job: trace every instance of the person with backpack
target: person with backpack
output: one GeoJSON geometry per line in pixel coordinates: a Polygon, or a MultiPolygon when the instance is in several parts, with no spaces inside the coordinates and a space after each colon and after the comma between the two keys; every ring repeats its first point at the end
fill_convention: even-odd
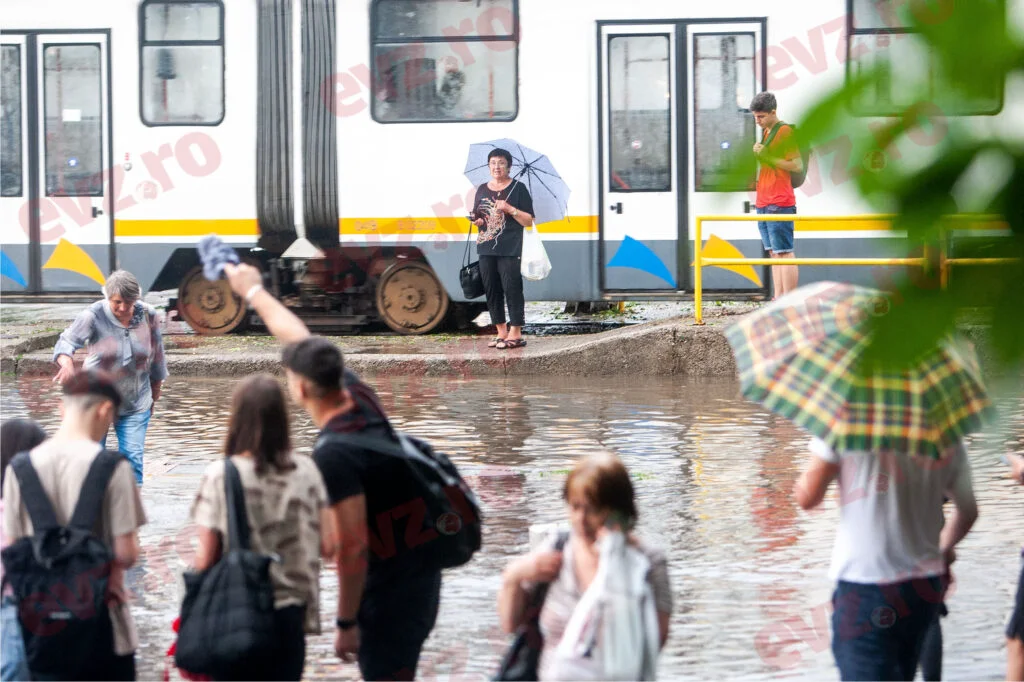
{"type": "MultiPolygon", "coordinates": [[[[25,680],[29,677],[20,625],[18,621],[18,608],[10,586],[3,582],[3,574],[0,568],[0,583],[3,583],[2,620],[2,632],[0,632],[0,681],[7,682],[13,680],[25,680]]],[[[5,479],[9,463],[15,455],[32,449],[47,439],[47,435],[37,423],[31,420],[16,419],[4,422],[0,429],[0,490],[5,479]]],[[[7,546],[4,537],[0,530],[0,546],[7,546]]],[[[0,498],[0,515],[3,515],[3,502],[0,498]]]]}
{"type": "Polygon", "coordinates": [[[134,680],[138,638],[126,595],[124,572],[139,559],[138,529],[147,521],[130,462],[118,453],[104,450],[99,443],[118,415],[122,399],[112,375],[96,370],[81,370],[71,375],[63,385],[62,423],[52,438],[13,459],[3,485],[5,547],[2,552],[5,579],[11,586],[16,600],[29,671],[33,680],[134,680]]]}
{"type": "MultiPolygon", "coordinates": [[[[769,92],[760,92],[753,99],[749,107],[756,123],[763,130],[760,142],[753,144],[753,151],[760,166],[756,186],[756,209],[758,214],[776,215],[797,213],[794,187],[801,185],[806,172],[805,163],[799,148],[795,143],[792,125],[782,122],[776,114],[777,104],[775,96],[769,92]]],[[[794,223],[790,221],[772,221],[758,221],[762,244],[772,259],[794,259],[794,223]]],[[[772,265],[772,276],[775,300],[798,287],[798,270],[796,266],[772,265]]]]}
{"type": "Polygon", "coordinates": [[[423,526],[426,517],[424,496],[403,459],[383,454],[378,448],[396,447],[400,442],[373,390],[345,368],[341,349],[326,339],[312,335],[295,315],[263,288],[261,272],[248,264],[223,266],[232,289],[258,313],[271,333],[285,345],[282,358],[290,394],[306,410],[322,434],[312,454],[325,482],[339,541],[336,564],[339,586],[334,650],[343,662],[357,662],[364,680],[414,680],[422,645],[434,627],[440,603],[441,569],[417,543],[428,532],[439,533],[423,526]],[[379,447],[365,447],[337,441],[339,435],[371,439],[379,447]]]}
{"type": "MultiPolygon", "coordinates": [[[[249,377],[238,384],[233,393],[224,453],[237,470],[242,483],[246,520],[251,530],[249,540],[252,551],[280,557],[269,566],[274,595],[275,652],[267,657],[271,663],[254,667],[243,662],[231,672],[230,679],[301,680],[305,659],[305,634],[320,632],[319,601],[319,558],[333,556],[333,520],[327,507],[327,494],[321,474],[311,458],[291,454],[287,400],[277,380],[266,374],[249,377]]],[[[228,512],[225,485],[225,459],[209,464],[190,512],[198,530],[199,541],[193,569],[205,571],[230,550],[228,512]]]]}
{"type": "MultiPolygon", "coordinates": [[[[572,627],[575,612],[587,599],[587,592],[599,574],[603,543],[613,530],[624,534],[626,545],[646,559],[646,579],[656,613],[656,632],[642,634],[657,637],[657,649],[663,647],[667,639],[672,605],[672,594],[665,554],[636,537],[633,532],[638,515],[633,487],[628,471],[619,458],[611,453],[599,453],[579,460],[567,476],[562,493],[567,506],[571,529],[568,534],[553,534],[535,551],[511,562],[505,570],[498,598],[498,609],[502,629],[508,633],[516,632],[531,615],[529,607],[536,591],[546,585],[546,595],[537,615],[541,637],[537,677],[529,675],[517,679],[609,679],[609,671],[603,667],[606,652],[599,651],[588,657],[566,657],[562,641],[572,627]]],[[[606,642],[599,637],[597,648],[621,646],[624,642],[606,642]]],[[[600,628],[606,633],[617,624],[607,623],[600,628]]],[[[654,679],[632,677],[628,679],[654,679]]]]}

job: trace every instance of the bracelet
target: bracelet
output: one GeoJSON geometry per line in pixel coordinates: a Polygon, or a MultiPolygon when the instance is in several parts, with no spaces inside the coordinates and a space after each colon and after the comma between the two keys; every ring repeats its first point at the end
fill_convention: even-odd
{"type": "Polygon", "coordinates": [[[518,214],[518,209],[516,208],[514,208],[512,215],[514,217],[516,217],[518,214]]]}
{"type": "Polygon", "coordinates": [[[254,284],[248,291],[245,295],[244,298],[247,305],[251,305],[251,301],[256,294],[264,288],[262,284],[254,284]]]}
{"type": "Polygon", "coordinates": [[[336,618],[336,628],[343,630],[348,630],[357,625],[357,621],[355,620],[336,618]]]}

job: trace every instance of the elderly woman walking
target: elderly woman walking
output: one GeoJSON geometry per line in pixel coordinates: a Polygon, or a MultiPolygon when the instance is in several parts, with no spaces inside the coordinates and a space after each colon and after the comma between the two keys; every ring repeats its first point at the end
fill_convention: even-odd
{"type": "MultiPolygon", "coordinates": [[[[131,463],[137,484],[141,485],[143,480],[143,456],[145,437],[155,401],[160,397],[162,383],[167,375],[162,337],[157,312],[153,307],[141,301],[141,288],[136,278],[130,272],[119,270],[110,274],[103,289],[106,299],[94,303],[81,313],[61,335],[55,347],[53,359],[60,367],[53,381],[63,384],[70,379],[74,371],[73,356],[78,349],[88,345],[89,353],[84,368],[100,368],[117,376],[117,386],[123,398],[118,417],[114,424],[119,450],[131,463]]],[[[106,435],[101,443],[105,447],[106,435]]]]}

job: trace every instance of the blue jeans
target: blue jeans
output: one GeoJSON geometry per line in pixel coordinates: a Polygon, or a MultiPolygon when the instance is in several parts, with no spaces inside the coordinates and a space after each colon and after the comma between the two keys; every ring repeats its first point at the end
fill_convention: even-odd
{"type": "MultiPolygon", "coordinates": [[[[118,449],[130,462],[134,472],[137,484],[141,486],[143,482],[143,464],[144,444],[147,430],[151,415],[151,410],[138,413],[120,416],[113,424],[117,437],[118,449]]],[[[106,448],[107,435],[99,442],[102,447],[106,448]]]]}
{"type": "Polygon", "coordinates": [[[17,615],[17,606],[11,597],[4,597],[0,614],[2,621],[2,629],[0,643],[0,679],[4,682],[15,680],[29,680],[29,675],[25,655],[21,630],[17,615]]]}
{"type": "Polygon", "coordinates": [[[926,634],[939,615],[946,584],[944,579],[936,577],[919,579],[887,585],[868,585],[839,581],[833,596],[833,630],[832,649],[842,680],[913,680],[926,634]]]}
{"type": "MultiPolygon", "coordinates": [[[[776,254],[785,253],[792,253],[794,249],[794,221],[757,221],[764,249],[776,254]]],[[[763,207],[758,207],[755,211],[759,214],[777,215],[782,214],[796,214],[796,206],[784,207],[770,204],[763,207]]]]}

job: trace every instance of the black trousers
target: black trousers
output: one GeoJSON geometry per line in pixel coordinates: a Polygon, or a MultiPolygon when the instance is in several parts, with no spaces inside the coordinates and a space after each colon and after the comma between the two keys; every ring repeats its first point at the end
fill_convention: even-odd
{"type": "MultiPolygon", "coordinates": [[[[112,654],[101,656],[96,656],[78,673],[74,679],[83,680],[130,681],[136,681],[135,653],[119,656],[112,654]]],[[[39,681],[61,680],[66,678],[47,676],[30,670],[29,673],[32,680],[39,681]]]]}
{"type": "Polygon", "coordinates": [[[487,306],[493,324],[506,324],[505,306],[507,300],[508,312],[508,321],[511,326],[522,327],[525,322],[525,303],[523,291],[523,279],[521,273],[521,258],[512,256],[495,256],[481,255],[479,259],[480,271],[484,286],[487,306]]]}
{"type": "Polygon", "coordinates": [[[439,571],[429,570],[386,585],[381,585],[364,594],[358,617],[361,635],[358,663],[363,679],[369,681],[414,680],[422,646],[435,624],[440,602],[441,575],[439,571]]]}
{"type": "Polygon", "coordinates": [[[225,680],[301,680],[305,661],[305,639],[304,624],[306,605],[285,607],[275,610],[275,628],[277,651],[269,665],[264,664],[257,668],[241,665],[238,670],[234,670],[229,677],[217,678],[225,680]]]}

